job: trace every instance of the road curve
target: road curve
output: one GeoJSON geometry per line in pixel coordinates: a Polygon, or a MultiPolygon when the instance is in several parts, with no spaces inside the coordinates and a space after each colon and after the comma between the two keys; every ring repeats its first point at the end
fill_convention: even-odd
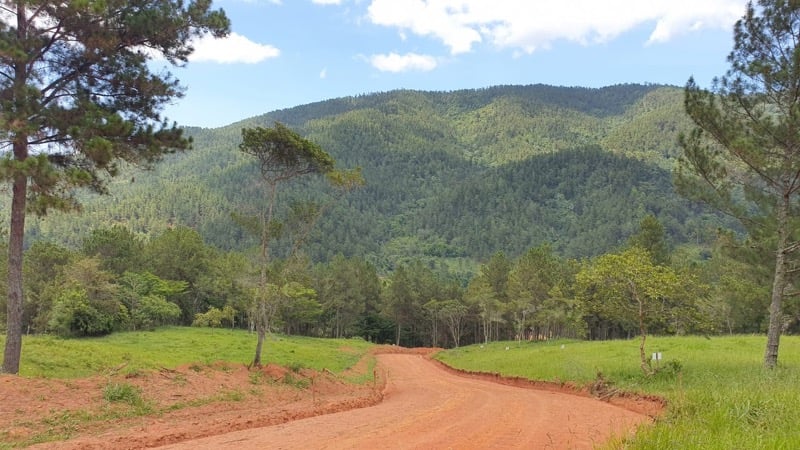
{"type": "Polygon", "coordinates": [[[162,447],[166,449],[396,449],[590,449],[614,436],[623,436],[633,432],[638,425],[651,422],[648,417],[594,399],[559,393],[514,387],[453,375],[422,356],[405,354],[383,354],[377,356],[379,368],[387,377],[384,401],[375,406],[304,419],[273,426],[237,431],[162,447]]]}

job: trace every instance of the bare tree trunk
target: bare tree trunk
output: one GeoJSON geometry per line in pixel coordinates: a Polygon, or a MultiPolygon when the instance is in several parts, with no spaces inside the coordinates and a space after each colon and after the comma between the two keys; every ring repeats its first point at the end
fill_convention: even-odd
{"type": "Polygon", "coordinates": [[[265,338],[265,331],[262,327],[258,327],[257,334],[257,344],[254,359],[251,367],[259,367],[262,365],[261,358],[262,349],[265,338]]]}
{"type": "Polygon", "coordinates": [[[22,271],[27,183],[27,177],[19,174],[14,181],[12,190],[13,194],[12,200],[8,255],[8,287],[7,310],[7,329],[2,372],[16,375],[19,371],[22,344],[23,292],[23,278],[22,271]]]}
{"type": "MultiPolygon", "coordinates": [[[[16,172],[13,181],[8,253],[7,330],[2,372],[18,375],[20,365],[22,341],[23,298],[23,276],[22,271],[27,189],[27,174],[16,172]]],[[[27,108],[27,94],[28,65],[18,59],[14,64],[14,82],[12,94],[16,104],[5,119],[13,121],[16,114],[17,120],[28,115],[27,108]]],[[[24,163],[28,158],[28,134],[20,129],[14,131],[13,148],[13,157],[15,164],[24,163]]],[[[21,40],[27,39],[28,21],[24,3],[16,3],[17,37],[21,40]]]]}
{"type": "Polygon", "coordinates": [[[775,368],[777,364],[780,336],[782,331],[782,303],[786,282],[786,252],[788,237],[788,213],[790,205],[790,196],[785,194],[777,210],[777,233],[776,258],[769,314],[769,322],[764,360],[764,366],[769,369],[775,368]]]}
{"type": "Polygon", "coordinates": [[[261,252],[260,256],[261,262],[260,274],[258,290],[260,291],[257,300],[260,304],[256,308],[257,313],[256,322],[256,327],[258,335],[257,344],[252,366],[257,367],[261,367],[261,355],[267,329],[269,309],[265,302],[272,301],[267,294],[267,272],[269,261],[269,245],[271,238],[269,229],[273,216],[273,209],[277,187],[276,183],[269,183],[268,188],[267,195],[269,199],[267,211],[261,213],[261,252]]]}
{"type": "Polygon", "coordinates": [[[639,332],[641,337],[640,348],[640,356],[641,368],[646,375],[650,376],[654,373],[651,367],[648,365],[645,351],[646,333],[645,321],[644,302],[639,296],[635,285],[633,281],[629,281],[629,285],[631,289],[631,294],[638,304],[639,309],[638,313],[639,325],[639,332]]]}

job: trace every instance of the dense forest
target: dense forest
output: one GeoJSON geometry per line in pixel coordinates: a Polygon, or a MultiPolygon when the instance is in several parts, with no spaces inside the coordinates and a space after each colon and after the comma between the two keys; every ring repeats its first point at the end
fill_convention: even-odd
{"type": "MultiPolygon", "coordinates": [[[[601,89],[561,88],[537,85],[499,87],[446,93],[402,91],[338,99],[278,111],[218,129],[187,129],[194,141],[194,150],[170,157],[151,172],[132,173],[115,181],[110,196],[86,199],[84,214],[47,218],[29,225],[29,240],[47,240],[76,248],[90,229],[119,223],[144,236],[157,234],[174,225],[185,225],[197,230],[208,244],[222,250],[243,250],[255,244],[230,216],[255,209],[259,206],[254,167],[237,151],[241,127],[268,126],[279,120],[320,145],[343,167],[361,167],[366,185],[326,211],[305,248],[314,262],[328,261],[336,255],[360,256],[388,272],[398,263],[420,258],[439,263],[457,263],[461,258],[482,262],[498,250],[515,257],[535,245],[550,244],[559,255],[578,258],[598,255],[623,243],[646,214],[654,214],[666,227],[670,239],[676,244],[700,239],[708,243],[709,233],[719,226],[719,218],[675,196],[670,174],[677,152],[677,132],[689,125],[682,111],[682,90],[663,86],[621,85],[601,89]]],[[[287,190],[281,203],[287,207],[300,200],[327,201],[318,184],[287,190]]]]}
{"type": "MultiPolygon", "coordinates": [[[[762,332],[769,289],[767,269],[742,264],[735,254],[742,238],[731,220],[675,194],[671,173],[679,153],[677,134],[691,126],[683,111],[683,92],[680,88],[655,85],[623,85],[594,89],[534,85],[445,92],[397,91],[337,99],[276,111],[217,129],[186,128],[194,149],[170,156],[147,172],[128,170],[112,182],[109,196],[82,195],[83,211],[78,214],[53,214],[29,221],[26,249],[26,325],[28,332],[86,336],[174,323],[214,326],[252,327],[253,252],[258,243],[243,219],[264,207],[256,167],[239,149],[242,127],[269,127],[280,121],[322,147],[344,168],[360,167],[366,185],[340,198],[318,177],[292,183],[278,194],[278,213],[286,230],[271,247],[270,281],[275,285],[273,329],[320,336],[352,336],[404,345],[457,345],[491,339],[571,337],[608,338],[636,335],[639,324],[622,310],[610,310],[606,301],[620,295],[595,290],[591,280],[607,268],[635,264],[648,280],[660,280],[659,299],[646,328],[657,333],[762,332]],[[324,211],[307,236],[298,236],[298,212],[309,203],[324,211]]],[[[789,304],[786,328],[798,328],[798,304],[789,304]]]]}

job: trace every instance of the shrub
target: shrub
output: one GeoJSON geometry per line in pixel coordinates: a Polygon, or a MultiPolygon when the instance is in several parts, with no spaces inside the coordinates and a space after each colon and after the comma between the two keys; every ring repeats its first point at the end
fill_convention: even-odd
{"type": "Polygon", "coordinates": [[[143,404],[143,402],[140,389],[128,383],[110,383],[104,388],[103,397],[106,401],[113,403],[125,403],[134,406],[139,406],[143,404]]]}
{"type": "Polygon", "coordinates": [[[127,317],[127,310],[121,303],[113,301],[91,302],[84,289],[76,288],[68,288],[57,297],[48,325],[52,331],[61,336],[99,336],[108,334],[115,330],[119,324],[124,322],[127,317]]]}

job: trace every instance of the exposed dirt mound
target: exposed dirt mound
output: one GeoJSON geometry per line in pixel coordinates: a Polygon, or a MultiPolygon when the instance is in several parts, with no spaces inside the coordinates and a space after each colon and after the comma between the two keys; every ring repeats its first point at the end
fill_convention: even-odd
{"type": "Polygon", "coordinates": [[[21,446],[47,441],[33,448],[102,448],[127,449],[151,447],[238,430],[282,423],[302,418],[372,405],[381,400],[380,386],[370,383],[355,385],[327,371],[318,372],[308,369],[292,370],[271,364],[258,369],[249,369],[243,365],[217,363],[212,365],[194,365],[137,374],[119,374],[75,380],[30,379],[11,376],[0,376],[0,441],[21,446]],[[114,401],[107,401],[109,386],[124,386],[136,394],[114,401]]]}

